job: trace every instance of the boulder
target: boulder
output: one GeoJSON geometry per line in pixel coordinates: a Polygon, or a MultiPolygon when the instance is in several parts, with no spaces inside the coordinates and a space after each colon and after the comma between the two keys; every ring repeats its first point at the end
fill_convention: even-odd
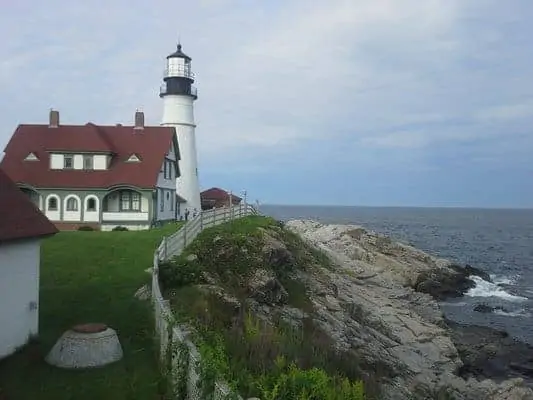
{"type": "Polygon", "coordinates": [[[271,270],[263,269],[256,269],[248,279],[246,285],[250,297],[256,300],[260,303],[282,305],[287,303],[288,299],[288,292],[279,281],[271,270]]]}
{"type": "Polygon", "coordinates": [[[482,303],[476,305],[473,310],[477,312],[484,313],[490,313],[499,310],[504,312],[508,312],[507,311],[504,307],[500,306],[492,306],[482,303]]]}
{"type": "Polygon", "coordinates": [[[286,245],[280,240],[274,237],[267,233],[263,233],[263,246],[262,250],[263,258],[265,265],[275,269],[284,268],[291,268],[294,264],[294,258],[293,254],[289,251],[286,245]]]}

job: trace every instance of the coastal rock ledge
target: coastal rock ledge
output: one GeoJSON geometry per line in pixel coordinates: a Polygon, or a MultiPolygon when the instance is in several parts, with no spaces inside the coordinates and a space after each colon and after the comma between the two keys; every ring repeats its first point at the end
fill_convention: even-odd
{"type": "MultiPolygon", "coordinates": [[[[456,333],[462,326],[446,321],[436,301],[451,296],[460,296],[474,284],[468,277],[474,275],[489,278],[476,268],[452,265],[449,261],[436,258],[422,251],[353,225],[327,225],[305,220],[293,220],[286,223],[285,227],[298,234],[309,244],[323,251],[333,262],[333,268],[316,272],[299,272],[299,279],[306,284],[315,312],[314,318],[324,332],[334,339],[339,350],[351,353],[368,372],[380,377],[382,399],[389,400],[421,399],[494,400],[533,400],[533,391],[519,375],[494,376],[484,374],[481,357],[476,354],[476,374],[472,373],[473,367],[465,364],[467,360],[458,341],[465,336],[456,333]],[[468,376],[463,371],[471,371],[468,376]]],[[[297,319],[297,315],[286,310],[291,319],[297,319]]]]}

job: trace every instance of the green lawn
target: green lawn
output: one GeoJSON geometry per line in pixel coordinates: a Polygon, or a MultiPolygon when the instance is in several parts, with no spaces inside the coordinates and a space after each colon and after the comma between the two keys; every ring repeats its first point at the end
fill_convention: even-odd
{"type": "Polygon", "coordinates": [[[13,356],[0,361],[0,399],[26,400],[79,400],[164,399],[163,390],[164,385],[157,366],[157,352],[153,337],[154,326],[149,301],[140,301],[133,297],[136,290],[151,279],[144,270],[151,266],[154,249],[163,237],[177,230],[177,226],[173,224],[149,231],[133,232],[62,232],[51,238],[44,240],[42,246],[40,304],[40,336],[38,342],[13,356]],[[72,325],[84,322],[104,322],[117,331],[124,350],[124,360],[100,369],[80,371],[68,371],[49,366],[42,360],[60,335],[72,325]]]}

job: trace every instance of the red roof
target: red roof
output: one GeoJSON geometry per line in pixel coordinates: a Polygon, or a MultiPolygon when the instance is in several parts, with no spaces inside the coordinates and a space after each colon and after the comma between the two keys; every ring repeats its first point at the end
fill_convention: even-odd
{"type": "MultiPolygon", "coordinates": [[[[227,200],[229,196],[229,192],[219,188],[214,187],[204,191],[200,193],[201,198],[205,200],[227,200]]],[[[240,197],[233,194],[232,195],[233,200],[241,201],[240,197]]]]}
{"type": "Polygon", "coordinates": [[[54,234],[58,232],[57,228],[41,212],[33,203],[28,196],[21,191],[0,168],[0,242],[11,240],[37,237],[54,234]]]}
{"type": "Polygon", "coordinates": [[[19,125],[6,147],[4,157],[0,165],[13,181],[43,188],[106,188],[117,185],[130,185],[142,188],[154,188],[165,156],[173,141],[175,131],[173,127],[147,126],[142,130],[134,130],[132,126],[99,126],[89,123],[85,125],[61,125],[56,128],[51,128],[47,125],[19,125]],[[50,170],[50,155],[52,151],[73,153],[80,152],[101,152],[114,154],[108,170],[50,170]],[[134,153],[140,158],[141,162],[124,162],[134,153]],[[34,153],[39,161],[23,161],[30,153],[34,153]]]}

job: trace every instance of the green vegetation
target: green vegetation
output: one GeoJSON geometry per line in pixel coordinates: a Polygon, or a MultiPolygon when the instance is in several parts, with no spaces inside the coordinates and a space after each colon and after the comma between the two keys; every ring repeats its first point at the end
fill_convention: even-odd
{"type": "Polygon", "coordinates": [[[135,399],[164,399],[164,383],[159,372],[153,336],[154,325],[149,302],[136,299],[132,296],[138,288],[149,281],[150,276],[144,271],[151,266],[154,250],[164,236],[178,230],[177,224],[171,224],[150,231],[130,232],[62,232],[42,242],[40,309],[40,336],[38,341],[31,344],[13,356],[0,361],[0,399],[32,400],[135,399]],[[62,370],[48,365],[42,360],[51,347],[63,332],[73,325],[85,322],[103,322],[117,330],[125,354],[123,360],[100,369],[79,371],[62,370]]]}
{"type": "Polygon", "coordinates": [[[330,260],[323,254],[306,246],[298,236],[283,228],[282,224],[270,218],[252,216],[204,230],[182,255],[160,266],[161,283],[178,319],[188,321],[195,329],[194,340],[202,356],[200,377],[203,400],[212,398],[214,381],[220,377],[245,398],[254,396],[266,400],[358,400],[364,398],[360,369],[353,355],[341,354],[333,350],[333,340],[321,330],[312,319],[313,305],[308,295],[305,282],[298,276],[298,271],[318,271],[317,267],[331,267],[330,260]],[[250,282],[258,273],[272,276],[271,281],[280,282],[287,293],[281,302],[263,293],[259,299],[251,288],[250,282]],[[291,323],[279,312],[281,308],[272,305],[283,303],[308,313],[299,324],[291,323]],[[267,305],[269,311],[258,312],[258,307],[264,310],[267,305]]]}

